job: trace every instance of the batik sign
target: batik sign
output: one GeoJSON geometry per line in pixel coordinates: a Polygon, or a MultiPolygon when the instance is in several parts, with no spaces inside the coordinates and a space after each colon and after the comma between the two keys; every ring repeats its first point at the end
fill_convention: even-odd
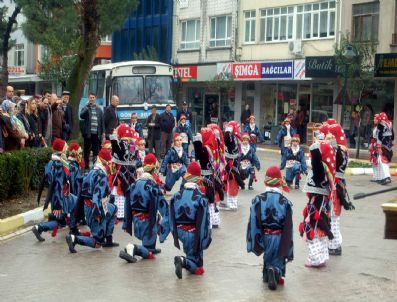
{"type": "Polygon", "coordinates": [[[397,77],[397,53],[387,53],[383,54],[376,54],[375,57],[375,77],[397,77]]]}
{"type": "Polygon", "coordinates": [[[266,62],[261,64],[261,77],[264,79],[293,79],[293,61],[277,61],[275,62],[266,62]]]}

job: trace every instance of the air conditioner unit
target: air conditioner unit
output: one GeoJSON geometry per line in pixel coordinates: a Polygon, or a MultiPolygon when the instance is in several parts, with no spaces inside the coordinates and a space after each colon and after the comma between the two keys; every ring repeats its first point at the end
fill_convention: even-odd
{"type": "Polygon", "coordinates": [[[302,41],[303,40],[293,40],[288,42],[288,46],[289,52],[290,54],[299,55],[303,54],[302,41]]]}

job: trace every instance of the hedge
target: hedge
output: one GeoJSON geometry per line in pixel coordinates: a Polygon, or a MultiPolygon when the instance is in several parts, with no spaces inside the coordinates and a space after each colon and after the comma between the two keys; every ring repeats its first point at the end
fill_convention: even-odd
{"type": "Polygon", "coordinates": [[[32,149],[29,148],[21,150],[5,153],[0,155],[0,201],[6,200],[10,197],[23,195],[33,189],[38,189],[41,180],[43,176],[45,164],[50,160],[52,151],[51,148],[36,148],[32,149]]]}

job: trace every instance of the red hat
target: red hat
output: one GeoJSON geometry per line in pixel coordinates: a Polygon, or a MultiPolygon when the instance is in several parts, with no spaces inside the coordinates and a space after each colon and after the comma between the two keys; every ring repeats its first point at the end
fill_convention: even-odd
{"type": "Polygon", "coordinates": [[[71,143],[68,149],[69,151],[73,153],[74,152],[78,152],[80,148],[81,151],[81,149],[78,143],[74,142],[72,143],[71,143]]]}
{"type": "Polygon", "coordinates": [[[327,119],[327,123],[328,125],[332,125],[337,124],[336,120],[332,118],[328,118],[330,119],[327,119]]]}
{"type": "Polygon", "coordinates": [[[294,134],[291,140],[292,141],[296,141],[300,142],[300,135],[298,134],[294,134]]]}
{"type": "Polygon", "coordinates": [[[386,113],[385,112],[381,112],[380,114],[379,112],[378,119],[380,121],[389,121],[389,119],[386,113]]]}
{"type": "Polygon", "coordinates": [[[249,120],[253,119],[256,120],[255,116],[254,115],[250,115],[248,119],[249,120]]]}
{"type": "Polygon", "coordinates": [[[126,124],[122,124],[118,127],[117,132],[117,133],[120,139],[127,138],[134,138],[134,132],[132,128],[126,124]]]}
{"type": "Polygon", "coordinates": [[[265,177],[265,185],[271,187],[282,187],[284,191],[289,192],[289,190],[283,178],[280,170],[279,167],[275,166],[271,166],[266,170],[265,177]]]}
{"type": "Polygon", "coordinates": [[[250,140],[250,136],[246,131],[244,134],[243,132],[242,138],[243,140],[246,139],[250,140]]]}
{"type": "Polygon", "coordinates": [[[67,149],[67,145],[65,141],[59,138],[56,138],[53,143],[52,147],[54,152],[65,152],[67,149]]]}
{"type": "Polygon", "coordinates": [[[345,134],[343,128],[338,124],[332,124],[329,128],[329,132],[334,136],[338,145],[348,146],[347,145],[347,143],[345,134]]]}
{"type": "Polygon", "coordinates": [[[201,169],[200,165],[196,162],[192,162],[188,165],[187,169],[187,173],[188,173],[193,176],[201,176],[201,169]]]}
{"type": "Polygon", "coordinates": [[[157,161],[156,156],[152,153],[147,154],[144,158],[144,163],[145,167],[147,165],[155,165],[157,161]]]}
{"type": "Polygon", "coordinates": [[[113,148],[112,147],[111,142],[110,140],[105,140],[103,144],[102,143],[102,148],[109,149],[113,148]]]}
{"type": "Polygon", "coordinates": [[[208,146],[212,151],[217,150],[218,145],[216,139],[214,131],[207,127],[203,127],[205,128],[201,128],[200,133],[202,137],[202,142],[204,146],[208,146]]]}
{"type": "Polygon", "coordinates": [[[107,149],[102,148],[98,154],[98,158],[99,158],[107,162],[111,161],[112,157],[112,156],[109,150],[107,149]]]}
{"type": "Polygon", "coordinates": [[[181,137],[181,134],[176,132],[175,134],[174,132],[173,141],[175,141],[177,137],[181,137]]]}
{"type": "Polygon", "coordinates": [[[230,122],[226,124],[226,131],[231,131],[233,135],[237,136],[239,139],[241,135],[240,128],[240,124],[236,121],[230,121],[230,122]]]}
{"type": "Polygon", "coordinates": [[[323,123],[319,128],[318,130],[325,135],[327,135],[329,132],[329,125],[327,123],[323,123]]]}
{"type": "Polygon", "coordinates": [[[137,113],[133,112],[131,115],[131,120],[133,118],[137,118],[137,113]]]}
{"type": "Polygon", "coordinates": [[[336,164],[336,158],[334,149],[330,144],[325,142],[321,142],[320,144],[320,148],[322,160],[327,166],[333,177],[335,176],[336,164]]]}
{"type": "Polygon", "coordinates": [[[138,143],[143,142],[145,142],[145,139],[141,137],[140,136],[137,140],[138,143]]]}

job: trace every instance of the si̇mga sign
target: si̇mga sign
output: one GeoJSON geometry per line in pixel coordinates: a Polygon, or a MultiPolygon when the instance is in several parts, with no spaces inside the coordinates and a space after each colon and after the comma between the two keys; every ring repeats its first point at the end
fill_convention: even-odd
{"type": "Polygon", "coordinates": [[[231,64],[231,72],[233,79],[243,80],[244,79],[261,79],[265,80],[278,79],[293,79],[294,74],[293,73],[294,68],[292,59],[291,61],[278,61],[272,62],[250,63],[235,63],[231,64]]]}
{"type": "Polygon", "coordinates": [[[386,53],[384,54],[377,54],[375,55],[374,76],[377,77],[397,77],[397,53],[386,53]]]}

